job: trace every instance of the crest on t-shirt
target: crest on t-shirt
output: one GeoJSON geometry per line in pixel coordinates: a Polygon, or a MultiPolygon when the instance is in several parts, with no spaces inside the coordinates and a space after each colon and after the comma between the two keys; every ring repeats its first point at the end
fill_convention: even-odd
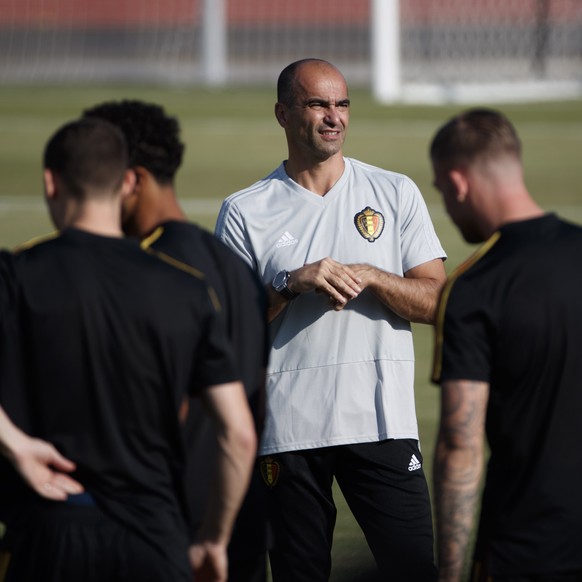
{"type": "Polygon", "coordinates": [[[260,472],[263,479],[266,485],[271,488],[275,486],[278,480],[280,470],[280,466],[278,462],[274,460],[272,456],[267,456],[261,461],[260,468],[260,472]]]}
{"type": "Polygon", "coordinates": [[[373,242],[380,237],[383,231],[385,222],[383,215],[379,212],[373,209],[368,206],[354,216],[354,223],[361,236],[370,242],[373,242]]]}

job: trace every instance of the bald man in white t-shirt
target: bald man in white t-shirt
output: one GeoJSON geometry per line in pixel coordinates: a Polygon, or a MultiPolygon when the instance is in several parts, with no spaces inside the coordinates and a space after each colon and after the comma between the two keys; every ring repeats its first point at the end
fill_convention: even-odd
{"type": "Polygon", "coordinates": [[[272,345],[267,380],[267,418],[261,446],[262,475],[272,497],[271,517],[275,544],[270,556],[274,582],[327,582],[331,567],[331,546],[336,511],[331,494],[334,477],[365,534],[380,570],[392,581],[436,581],[430,504],[419,445],[414,399],[414,357],[410,322],[433,323],[440,290],[446,278],[443,263],[445,256],[419,190],[409,178],[343,156],[342,148],[348,124],[350,102],[345,78],[331,63],[307,58],[285,67],[279,78],[275,114],[287,137],[288,159],[264,179],[226,199],[218,216],[217,235],[255,269],[269,290],[272,345]]]}

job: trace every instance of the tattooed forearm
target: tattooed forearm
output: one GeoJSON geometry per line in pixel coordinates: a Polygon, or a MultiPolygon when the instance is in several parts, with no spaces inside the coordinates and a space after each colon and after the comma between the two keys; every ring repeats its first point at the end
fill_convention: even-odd
{"type": "Polygon", "coordinates": [[[483,382],[461,380],[445,382],[442,387],[441,421],[435,454],[434,475],[437,527],[439,570],[441,582],[460,581],[465,557],[473,523],[483,465],[483,433],[489,385],[483,382]]]}

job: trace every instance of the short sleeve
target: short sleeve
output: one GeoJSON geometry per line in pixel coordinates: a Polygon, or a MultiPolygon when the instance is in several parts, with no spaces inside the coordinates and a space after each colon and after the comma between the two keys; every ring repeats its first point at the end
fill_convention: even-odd
{"type": "MultiPolygon", "coordinates": [[[[228,334],[227,319],[224,313],[214,306],[213,302],[209,299],[208,315],[205,319],[204,328],[201,341],[196,351],[191,392],[195,393],[212,385],[221,384],[236,381],[242,379],[236,365],[234,348],[228,334]]],[[[212,288],[208,289],[212,294],[212,288]]]]}
{"type": "Polygon", "coordinates": [[[485,301],[480,297],[479,289],[470,281],[457,279],[449,288],[445,287],[435,330],[435,355],[432,379],[436,384],[449,380],[469,380],[490,382],[491,369],[491,335],[493,327],[492,318],[485,301]]]}
{"type": "Polygon", "coordinates": [[[403,181],[401,185],[402,215],[400,222],[400,226],[403,273],[423,263],[439,258],[446,259],[446,254],[437,236],[425,202],[420,191],[414,182],[408,178],[403,176],[403,181]]]}
{"type": "Polygon", "coordinates": [[[236,253],[254,270],[256,270],[256,259],[247,236],[243,218],[238,210],[232,202],[227,199],[222,204],[217,220],[215,232],[216,236],[226,245],[236,253]]]}

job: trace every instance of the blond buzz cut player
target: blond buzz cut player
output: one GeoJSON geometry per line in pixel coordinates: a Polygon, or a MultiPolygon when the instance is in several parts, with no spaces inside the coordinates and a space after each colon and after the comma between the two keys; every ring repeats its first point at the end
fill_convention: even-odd
{"type": "Polygon", "coordinates": [[[438,310],[433,381],[441,386],[441,420],[435,455],[434,472],[440,582],[461,582],[467,579],[463,570],[480,492],[486,434],[490,452],[473,561],[471,582],[580,582],[582,578],[582,458],[580,454],[582,395],[582,267],[582,228],[543,210],[528,192],[524,178],[520,140],[512,123],[499,111],[479,108],[461,112],[441,126],[432,140],[430,151],[435,183],[450,216],[467,242],[483,242],[477,252],[450,275],[438,310]]]}

